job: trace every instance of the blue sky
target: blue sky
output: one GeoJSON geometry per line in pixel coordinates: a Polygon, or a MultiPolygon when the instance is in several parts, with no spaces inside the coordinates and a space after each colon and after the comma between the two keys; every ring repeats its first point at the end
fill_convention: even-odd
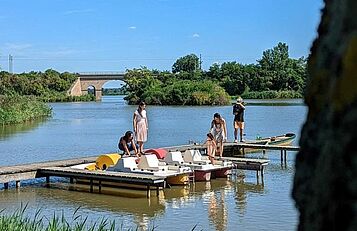
{"type": "Polygon", "coordinates": [[[323,6],[322,0],[187,0],[105,0],[101,1],[87,0],[0,0],[0,68],[8,71],[8,55],[12,53],[14,72],[42,71],[50,68],[60,71],[80,72],[99,71],[122,71],[136,67],[145,66],[151,69],[170,70],[176,59],[190,53],[201,54],[204,70],[215,62],[236,61],[242,63],[253,63],[261,57],[263,51],[273,47],[280,41],[289,44],[290,55],[295,58],[308,55],[311,43],[316,36],[316,31],[320,17],[320,11],[323,6]]]}

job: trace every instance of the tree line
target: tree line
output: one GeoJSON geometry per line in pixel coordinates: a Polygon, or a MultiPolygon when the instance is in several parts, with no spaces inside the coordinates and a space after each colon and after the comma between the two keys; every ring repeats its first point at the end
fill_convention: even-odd
{"type": "Polygon", "coordinates": [[[240,95],[244,98],[301,98],[305,85],[307,75],[306,68],[306,64],[307,60],[303,57],[295,59],[289,57],[288,46],[284,43],[278,43],[276,46],[263,52],[261,59],[257,60],[257,64],[241,64],[234,61],[220,64],[215,63],[210,66],[209,70],[205,71],[200,68],[200,61],[197,55],[193,54],[187,55],[176,60],[172,67],[171,71],[150,70],[144,67],[128,70],[125,76],[125,80],[129,94],[125,99],[131,104],[136,104],[143,99],[147,104],[174,105],[221,105],[229,103],[230,97],[240,95]]]}
{"type": "Polygon", "coordinates": [[[4,71],[0,72],[0,95],[16,96],[17,95],[23,96],[26,95],[36,96],[38,100],[46,102],[57,102],[78,101],[82,101],[95,100],[94,96],[90,95],[86,95],[78,97],[69,96],[67,92],[76,79],[78,78],[76,74],[67,72],[60,73],[51,69],[49,69],[44,72],[35,72],[33,71],[28,73],[14,74],[9,73],[4,71]]]}

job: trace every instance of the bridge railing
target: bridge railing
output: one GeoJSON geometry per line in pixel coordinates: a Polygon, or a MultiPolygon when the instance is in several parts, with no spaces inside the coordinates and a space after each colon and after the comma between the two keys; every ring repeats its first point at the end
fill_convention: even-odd
{"type": "Polygon", "coordinates": [[[100,72],[78,72],[79,75],[87,75],[85,76],[92,75],[124,75],[125,73],[125,71],[120,72],[116,71],[102,71],[100,72]]]}

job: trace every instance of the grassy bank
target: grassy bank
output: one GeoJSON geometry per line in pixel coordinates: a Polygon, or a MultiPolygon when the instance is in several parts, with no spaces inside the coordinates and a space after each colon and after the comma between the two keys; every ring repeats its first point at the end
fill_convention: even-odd
{"type": "MultiPolygon", "coordinates": [[[[287,99],[302,98],[302,94],[300,92],[294,91],[277,91],[271,90],[269,91],[253,91],[245,92],[240,96],[244,99],[287,99]]],[[[231,98],[235,99],[238,97],[233,97],[231,98]]]]}
{"type": "MultiPolygon", "coordinates": [[[[26,215],[27,205],[10,214],[5,214],[4,211],[0,211],[0,231],[88,231],[98,231],[131,230],[139,230],[141,227],[124,228],[124,223],[113,220],[111,221],[106,218],[99,218],[94,221],[89,221],[88,217],[78,214],[79,206],[74,212],[71,216],[65,216],[63,211],[59,214],[55,213],[50,217],[48,217],[41,215],[41,209],[37,210],[35,213],[30,216],[26,215]]],[[[158,229],[153,225],[149,225],[148,230],[153,230],[151,231],[158,229]]],[[[193,226],[193,230],[195,230],[196,226],[193,226]]]]}
{"type": "Polygon", "coordinates": [[[40,101],[35,97],[31,96],[0,96],[0,124],[4,125],[5,124],[13,124],[31,120],[38,118],[50,116],[52,112],[52,110],[49,106],[44,103],[40,101]]]}

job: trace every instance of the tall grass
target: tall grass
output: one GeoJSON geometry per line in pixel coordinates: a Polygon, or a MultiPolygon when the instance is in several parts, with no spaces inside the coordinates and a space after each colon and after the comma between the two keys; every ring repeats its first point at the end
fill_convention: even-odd
{"type": "MultiPolygon", "coordinates": [[[[50,218],[41,215],[41,209],[38,209],[32,217],[26,216],[27,203],[24,207],[22,204],[20,208],[11,214],[4,214],[4,210],[0,211],[0,231],[100,231],[133,230],[139,230],[139,227],[124,229],[123,223],[118,223],[114,220],[110,221],[106,218],[100,218],[93,222],[87,220],[89,218],[78,214],[80,207],[77,208],[73,213],[71,219],[66,218],[63,211],[60,215],[54,213],[50,218]]],[[[148,229],[153,231],[157,229],[157,226],[153,226],[148,229]]]]}
{"type": "Polygon", "coordinates": [[[30,96],[20,96],[16,95],[14,96],[0,96],[0,125],[9,124],[20,123],[25,121],[32,120],[37,118],[50,116],[52,113],[52,109],[46,104],[44,102],[38,101],[36,97],[30,96]]]}
{"type": "Polygon", "coordinates": [[[250,91],[244,92],[241,96],[245,99],[285,99],[302,98],[302,94],[300,92],[294,91],[278,91],[271,90],[267,91],[259,91],[261,92],[254,91],[250,91]]]}

